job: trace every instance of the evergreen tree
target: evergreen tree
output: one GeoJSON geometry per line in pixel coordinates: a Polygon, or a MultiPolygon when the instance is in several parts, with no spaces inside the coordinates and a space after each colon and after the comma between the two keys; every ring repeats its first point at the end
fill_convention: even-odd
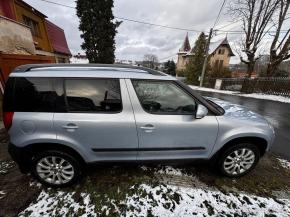
{"type": "Polygon", "coordinates": [[[113,22],[114,16],[112,12],[112,8],[114,4],[114,0],[105,0],[101,1],[97,0],[76,0],[77,6],[77,15],[80,19],[79,30],[82,32],[81,37],[84,41],[81,46],[85,51],[90,63],[114,63],[115,57],[115,36],[117,32],[117,28],[121,22],[113,22]]]}
{"type": "MultiPolygon", "coordinates": [[[[199,84],[198,78],[201,76],[202,69],[203,67],[203,63],[205,58],[206,50],[207,39],[206,35],[202,32],[199,36],[195,43],[195,44],[191,52],[193,54],[192,55],[189,60],[189,62],[186,66],[185,72],[187,83],[197,85],[199,84]]],[[[209,69],[209,65],[208,63],[207,69],[209,69]]]]}
{"type": "Polygon", "coordinates": [[[174,61],[172,60],[170,61],[169,59],[166,63],[165,61],[164,68],[164,72],[170,75],[175,76],[176,76],[176,65],[174,61]]]}

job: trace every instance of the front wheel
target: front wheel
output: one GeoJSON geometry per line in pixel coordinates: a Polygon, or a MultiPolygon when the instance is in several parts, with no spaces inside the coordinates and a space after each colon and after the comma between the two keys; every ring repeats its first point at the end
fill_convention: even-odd
{"type": "Polygon", "coordinates": [[[258,148],[256,145],[248,143],[243,143],[231,147],[225,150],[221,155],[219,161],[219,169],[225,176],[232,177],[240,177],[246,174],[252,170],[256,165],[258,162],[260,157],[260,153],[258,148]]]}
{"type": "Polygon", "coordinates": [[[36,155],[32,163],[32,172],[35,177],[42,183],[48,186],[55,187],[65,187],[70,185],[77,181],[80,176],[80,165],[76,158],[71,155],[61,151],[45,151],[36,155]]]}

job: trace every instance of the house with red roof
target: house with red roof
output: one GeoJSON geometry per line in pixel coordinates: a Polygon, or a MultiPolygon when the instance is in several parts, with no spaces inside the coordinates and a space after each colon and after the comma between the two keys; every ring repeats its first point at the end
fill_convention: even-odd
{"type": "Polygon", "coordinates": [[[9,50],[0,47],[0,52],[5,53],[10,52],[6,54],[20,54],[34,55],[54,57],[56,63],[68,63],[71,55],[66,39],[65,34],[63,29],[48,20],[46,15],[31,6],[22,0],[0,0],[0,15],[1,21],[5,19],[5,25],[10,25],[10,28],[6,28],[0,29],[0,32],[9,29],[14,33],[12,34],[6,34],[4,38],[3,44],[9,44],[10,46],[9,50]],[[31,42],[35,48],[35,52],[31,52],[31,49],[27,51],[27,43],[28,35],[24,43],[23,36],[23,31],[18,33],[17,28],[13,31],[13,27],[18,23],[20,27],[21,25],[30,29],[31,35],[31,42]],[[18,53],[13,53],[15,50],[18,53]],[[13,46],[16,48],[14,50],[13,46]]]}

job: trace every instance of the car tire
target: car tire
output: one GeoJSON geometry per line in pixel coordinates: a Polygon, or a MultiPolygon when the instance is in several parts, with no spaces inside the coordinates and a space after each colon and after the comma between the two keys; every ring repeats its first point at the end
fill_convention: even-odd
{"type": "Polygon", "coordinates": [[[80,163],[77,158],[70,154],[62,151],[52,150],[48,150],[35,155],[32,161],[31,167],[32,175],[43,184],[50,187],[66,187],[71,185],[75,183],[80,178],[81,174],[81,168],[80,163]]]}
{"type": "Polygon", "coordinates": [[[260,152],[258,148],[255,144],[247,143],[242,143],[230,147],[223,151],[219,157],[218,162],[219,171],[225,176],[234,178],[243,176],[250,172],[257,164],[260,158],[260,152]]]}

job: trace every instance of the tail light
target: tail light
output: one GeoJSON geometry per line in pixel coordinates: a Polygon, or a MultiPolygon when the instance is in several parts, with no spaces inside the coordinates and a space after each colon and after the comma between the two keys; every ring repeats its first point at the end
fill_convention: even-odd
{"type": "Polygon", "coordinates": [[[11,128],[13,119],[14,112],[4,112],[3,117],[3,119],[4,125],[7,131],[11,128]]]}

